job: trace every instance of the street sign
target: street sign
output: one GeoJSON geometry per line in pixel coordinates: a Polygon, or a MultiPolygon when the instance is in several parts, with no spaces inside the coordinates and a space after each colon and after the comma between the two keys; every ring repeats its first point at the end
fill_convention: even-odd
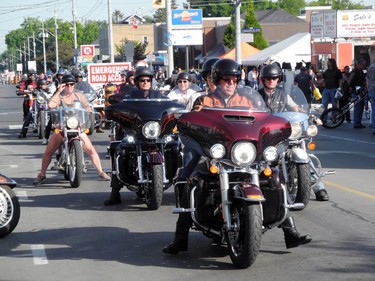
{"type": "Polygon", "coordinates": [[[243,28],[241,31],[241,33],[251,33],[260,32],[261,30],[261,28],[258,28],[250,27],[248,28],[243,28]]]}
{"type": "Polygon", "coordinates": [[[81,45],[81,56],[84,57],[94,57],[95,53],[95,46],[93,45],[81,45]]]}

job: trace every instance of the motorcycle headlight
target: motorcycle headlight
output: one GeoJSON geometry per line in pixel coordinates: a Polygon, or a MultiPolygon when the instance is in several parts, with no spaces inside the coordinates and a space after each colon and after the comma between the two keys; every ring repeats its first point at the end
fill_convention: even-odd
{"type": "Polygon", "coordinates": [[[154,121],[150,121],[145,124],[142,129],[142,132],[145,137],[149,139],[157,139],[159,136],[161,132],[161,129],[159,123],[154,121]]]}
{"type": "Polygon", "coordinates": [[[306,131],[306,132],[309,137],[313,137],[317,135],[318,131],[318,129],[316,125],[309,125],[306,131]]]}
{"type": "Polygon", "coordinates": [[[293,139],[297,139],[301,137],[303,133],[303,131],[302,124],[300,123],[291,123],[291,127],[292,131],[290,138],[293,139]]]}
{"type": "Polygon", "coordinates": [[[214,144],[210,149],[210,153],[211,157],[215,159],[219,159],[223,157],[225,154],[225,149],[223,145],[219,144],[214,144]]]}
{"type": "Polygon", "coordinates": [[[67,120],[67,127],[71,129],[76,129],[78,127],[79,123],[79,121],[77,117],[69,117],[67,120]]]}
{"type": "Polygon", "coordinates": [[[233,146],[231,156],[232,162],[233,162],[238,165],[243,166],[249,165],[255,160],[256,156],[256,149],[254,145],[252,143],[248,142],[238,142],[233,146]]]}
{"type": "Polygon", "coordinates": [[[267,147],[263,152],[263,156],[265,160],[271,162],[275,161],[278,157],[278,152],[276,148],[277,147],[269,146],[271,147],[267,147]]]}

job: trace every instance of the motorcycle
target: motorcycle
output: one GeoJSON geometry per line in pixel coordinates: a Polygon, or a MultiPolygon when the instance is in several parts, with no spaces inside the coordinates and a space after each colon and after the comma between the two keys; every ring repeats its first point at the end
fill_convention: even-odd
{"type": "Polygon", "coordinates": [[[12,232],[18,224],[20,216],[20,205],[17,197],[12,189],[18,184],[14,180],[0,173],[0,238],[3,238],[12,232]]]}
{"type": "Polygon", "coordinates": [[[40,139],[41,139],[45,136],[46,126],[48,125],[50,118],[50,113],[48,107],[48,101],[50,97],[49,96],[48,97],[46,92],[40,91],[36,91],[36,113],[34,116],[34,123],[35,121],[38,137],[40,139]]]}
{"type": "Polygon", "coordinates": [[[334,171],[321,172],[321,163],[318,157],[308,152],[308,149],[312,151],[316,148],[316,144],[312,139],[318,134],[318,129],[316,125],[312,124],[315,117],[311,115],[309,105],[302,90],[296,86],[292,86],[289,96],[298,108],[298,113],[295,108],[285,108],[280,112],[272,114],[275,116],[283,117],[291,123],[292,129],[292,133],[288,140],[280,143],[277,148],[279,152],[279,165],[282,177],[281,180],[286,185],[288,197],[288,204],[302,203],[304,208],[308,205],[310,198],[311,190],[316,184],[321,183],[321,178],[326,175],[334,173],[334,171]]]}
{"type": "Polygon", "coordinates": [[[269,229],[279,226],[285,219],[289,208],[299,208],[301,204],[290,205],[287,201],[287,192],[285,186],[280,182],[278,169],[277,165],[270,165],[278,160],[276,145],[288,139],[291,133],[291,124],[283,118],[273,116],[269,113],[261,96],[256,92],[247,87],[242,90],[251,91],[252,103],[256,109],[251,110],[239,107],[231,108],[212,108],[204,107],[199,111],[185,112],[178,116],[177,125],[181,137],[189,138],[199,144],[204,154],[196,169],[187,181],[179,181],[175,183],[176,206],[172,213],[191,213],[193,224],[193,229],[198,230],[218,244],[226,243],[231,261],[236,267],[247,268],[255,262],[260,249],[262,234],[269,229]]]}
{"type": "Polygon", "coordinates": [[[89,103],[91,108],[90,121],[90,126],[89,130],[88,135],[90,135],[94,132],[95,128],[100,127],[102,123],[103,119],[102,118],[101,112],[105,105],[101,106],[100,105],[101,102],[100,91],[89,91],[91,92],[87,92],[83,93],[89,103]]]}
{"type": "Polygon", "coordinates": [[[51,109],[52,127],[55,133],[62,134],[63,140],[60,146],[57,156],[57,168],[58,172],[64,174],[65,180],[69,180],[70,185],[72,188],[76,188],[80,186],[82,180],[82,176],[85,171],[85,167],[82,143],[80,136],[83,132],[88,133],[91,125],[90,117],[90,113],[81,107],[81,105],[78,101],[73,108],[69,107],[59,107],[56,109],[51,109]]]}
{"type": "Polygon", "coordinates": [[[180,144],[177,135],[172,132],[175,124],[174,113],[178,110],[184,108],[183,104],[178,103],[165,99],[125,99],[121,101],[105,107],[105,115],[115,123],[118,133],[115,137],[111,137],[109,148],[109,152],[112,170],[111,187],[121,189],[124,185],[130,190],[135,192],[139,197],[144,197],[147,206],[149,210],[155,210],[159,208],[162,202],[162,195],[164,190],[168,189],[171,185],[177,169],[181,164],[180,144]],[[121,127],[121,131],[117,128],[121,127]]]}

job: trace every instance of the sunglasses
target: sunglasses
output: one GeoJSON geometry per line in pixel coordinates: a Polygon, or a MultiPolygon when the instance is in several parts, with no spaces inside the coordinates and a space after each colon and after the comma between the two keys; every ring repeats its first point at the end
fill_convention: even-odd
{"type": "Polygon", "coordinates": [[[265,80],[277,80],[280,78],[278,77],[265,77],[265,80]]]}
{"type": "Polygon", "coordinates": [[[188,83],[188,80],[179,80],[178,83],[188,83]]]}
{"type": "Polygon", "coordinates": [[[142,83],[148,82],[147,83],[151,82],[151,80],[149,79],[142,79],[138,81],[142,83]]]}
{"type": "Polygon", "coordinates": [[[229,84],[230,82],[237,83],[238,79],[236,78],[221,78],[220,80],[224,81],[225,83],[229,84]]]}
{"type": "Polygon", "coordinates": [[[69,86],[74,86],[75,83],[67,83],[64,85],[69,86]]]}

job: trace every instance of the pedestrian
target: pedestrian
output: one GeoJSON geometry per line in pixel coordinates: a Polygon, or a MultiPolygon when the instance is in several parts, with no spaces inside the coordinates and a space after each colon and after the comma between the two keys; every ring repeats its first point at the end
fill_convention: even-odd
{"type": "MultiPolygon", "coordinates": [[[[363,90],[366,85],[366,73],[365,75],[364,70],[366,67],[366,63],[365,59],[361,58],[356,62],[355,67],[350,74],[348,81],[349,86],[349,90],[351,94],[352,99],[353,99],[357,100],[361,98],[357,92],[356,87],[361,87],[363,88],[363,90]]],[[[362,99],[355,104],[353,114],[354,124],[354,128],[356,129],[363,128],[367,127],[362,124],[362,117],[364,109],[365,104],[363,99],[362,99]]]]}
{"type": "Polygon", "coordinates": [[[314,87],[313,81],[311,75],[307,73],[306,67],[302,66],[300,69],[300,73],[295,76],[294,80],[294,84],[298,86],[302,91],[304,94],[309,105],[311,104],[312,98],[312,90],[314,87]]]}
{"type": "Polygon", "coordinates": [[[341,91],[342,85],[342,72],[338,69],[337,64],[335,59],[331,58],[327,60],[327,70],[323,73],[324,85],[325,83],[324,89],[322,93],[322,102],[324,109],[328,109],[328,104],[330,103],[332,104],[332,108],[336,108],[338,107],[338,103],[336,97],[335,99],[336,92],[337,90],[341,91]]]}
{"type": "MultiPolygon", "coordinates": [[[[342,91],[343,96],[339,101],[339,108],[342,109],[349,104],[351,97],[351,95],[349,89],[349,84],[350,70],[350,66],[346,65],[348,66],[345,66],[342,74],[343,74],[342,91]]],[[[351,123],[351,121],[350,110],[348,110],[345,115],[345,120],[348,122],[346,123],[351,123]]]]}
{"type": "Polygon", "coordinates": [[[371,122],[372,134],[375,135],[375,63],[374,63],[370,65],[367,71],[366,80],[367,88],[368,92],[368,96],[370,101],[372,111],[371,112],[371,122]]]}

